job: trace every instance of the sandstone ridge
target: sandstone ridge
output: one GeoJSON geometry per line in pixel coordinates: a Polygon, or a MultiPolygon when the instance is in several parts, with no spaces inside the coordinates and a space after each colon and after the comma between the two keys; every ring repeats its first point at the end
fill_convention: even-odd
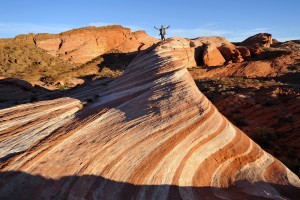
{"type": "Polygon", "coordinates": [[[134,59],[122,75],[98,91],[99,99],[88,106],[82,108],[80,100],[73,98],[61,98],[53,100],[21,105],[0,111],[0,170],[0,199],[15,199],[21,196],[25,199],[62,198],[67,199],[225,199],[282,199],[299,197],[300,179],[280,162],[263,150],[240,130],[228,121],[198,89],[189,73],[185,64],[189,55],[184,49],[190,48],[190,41],[179,38],[174,38],[149,48],[134,59]]]}
{"type": "Polygon", "coordinates": [[[85,63],[90,60],[111,50],[118,50],[125,53],[132,52],[144,49],[158,42],[158,40],[148,35],[143,31],[130,32],[131,30],[118,25],[111,25],[113,26],[95,27],[84,27],[56,34],[40,33],[42,34],[34,34],[20,35],[13,39],[0,41],[0,45],[2,43],[6,44],[7,42],[12,41],[22,44],[34,43],[36,47],[46,50],[51,55],[79,64],[85,63]]]}

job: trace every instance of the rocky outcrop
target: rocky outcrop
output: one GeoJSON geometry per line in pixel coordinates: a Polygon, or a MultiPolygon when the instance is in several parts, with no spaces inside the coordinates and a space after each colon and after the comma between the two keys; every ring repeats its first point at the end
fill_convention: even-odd
{"type": "Polygon", "coordinates": [[[98,89],[99,98],[89,105],[82,108],[80,101],[73,97],[22,105],[0,111],[0,170],[0,199],[15,199],[21,196],[25,199],[41,199],[51,197],[61,199],[207,199],[256,199],[263,198],[274,199],[295,198],[299,196],[300,179],[272,156],[264,151],[240,130],[229,122],[198,89],[184,64],[179,44],[190,46],[186,40],[175,39],[146,50],[133,60],[123,75],[116,79],[107,86],[98,89]]]}
{"type": "Polygon", "coordinates": [[[262,47],[258,44],[253,45],[255,46],[249,46],[249,50],[252,56],[253,55],[254,57],[260,55],[262,52],[262,47]]]}
{"type": "Polygon", "coordinates": [[[206,66],[215,66],[222,65],[226,62],[242,62],[243,58],[237,54],[240,54],[236,46],[223,37],[219,37],[211,36],[209,37],[201,37],[191,40],[190,45],[190,46],[198,49],[198,51],[202,52],[202,56],[203,64],[206,66]]]}
{"type": "Polygon", "coordinates": [[[242,57],[246,60],[250,58],[251,57],[251,53],[249,49],[246,47],[242,46],[238,46],[237,49],[241,54],[242,57]]]}
{"type": "Polygon", "coordinates": [[[148,35],[143,31],[131,32],[129,28],[124,28],[121,26],[107,26],[105,27],[87,27],[73,30],[61,33],[56,35],[48,34],[39,34],[33,37],[36,45],[36,46],[46,50],[49,54],[77,63],[84,63],[88,61],[113,49],[118,50],[125,53],[138,51],[147,48],[152,45],[158,42],[158,40],[148,35]]]}
{"type": "Polygon", "coordinates": [[[232,62],[235,63],[239,63],[244,61],[244,60],[240,52],[236,49],[235,51],[234,49],[234,53],[232,58],[232,62]]]}
{"type": "Polygon", "coordinates": [[[124,53],[135,52],[145,49],[157,43],[159,40],[146,34],[144,31],[131,32],[131,30],[118,25],[112,25],[114,26],[94,27],[84,27],[57,34],[50,34],[46,33],[36,34],[25,34],[19,35],[12,39],[0,39],[0,46],[6,46],[10,44],[17,44],[21,46],[26,45],[34,45],[44,50],[53,56],[79,64],[85,63],[100,55],[110,51],[119,51],[124,53]]]}
{"type": "MultiPolygon", "coordinates": [[[[119,56],[132,58],[142,50],[158,42],[158,40],[148,35],[143,31],[131,32],[130,29],[119,26],[108,26],[106,27],[87,27],[73,30],[57,34],[25,34],[19,35],[14,38],[6,39],[0,39],[0,76],[7,77],[12,77],[25,80],[34,85],[39,85],[51,89],[57,89],[56,85],[63,83],[67,87],[72,87],[83,83],[82,77],[87,76],[99,76],[104,73],[101,72],[103,66],[108,67],[110,59],[105,59],[102,57],[111,57],[115,61],[119,56]],[[95,59],[100,61],[92,66],[86,66],[87,62],[95,59]],[[42,80],[53,80],[46,82],[42,80]]],[[[116,68],[122,71],[128,64],[123,63],[116,68]]],[[[190,59],[190,62],[194,60],[190,59]]]]}
{"type": "Polygon", "coordinates": [[[235,53],[236,49],[235,45],[231,44],[230,45],[226,44],[222,44],[222,45],[218,47],[218,49],[221,53],[223,57],[224,57],[226,61],[228,61],[232,60],[233,56],[235,53]]]}
{"type": "Polygon", "coordinates": [[[227,40],[227,39],[223,37],[213,36],[205,36],[203,37],[199,37],[195,39],[192,39],[191,42],[192,43],[196,45],[197,46],[201,44],[214,44],[217,48],[223,45],[232,46],[233,44],[227,40]]]}
{"type": "Polygon", "coordinates": [[[277,54],[277,58],[275,53],[274,54],[274,50],[270,49],[271,50],[265,52],[261,52],[257,55],[251,55],[251,58],[245,59],[246,61],[238,63],[233,63],[229,62],[224,65],[204,71],[205,70],[191,70],[190,72],[195,79],[211,78],[226,77],[246,77],[250,78],[267,77],[277,77],[286,76],[286,73],[289,73],[292,69],[296,70],[299,63],[300,56],[296,53],[292,52],[286,54],[287,51],[280,51],[277,54]],[[266,59],[260,59],[265,58],[266,59]]]}
{"type": "Polygon", "coordinates": [[[257,44],[262,47],[270,47],[272,43],[272,35],[268,33],[260,33],[258,34],[257,34],[248,38],[241,43],[240,45],[245,46],[253,46],[257,44]]]}
{"type": "Polygon", "coordinates": [[[203,62],[205,66],[216,66],[223,65],[225,62],[226,61],[216,46],[212,44],[206,44],[208,45],[204,45],[203,62]]]}

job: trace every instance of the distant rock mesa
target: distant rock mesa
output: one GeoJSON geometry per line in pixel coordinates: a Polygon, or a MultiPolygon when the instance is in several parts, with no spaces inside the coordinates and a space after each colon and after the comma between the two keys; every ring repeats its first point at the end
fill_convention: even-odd
{"type": "Polygon", "coordinates": [[[143,31],[131,32],[129,28],[125,28],[118,25],[111,25],[113,26],[95,27],[86,27],[72,30],[56,34],[47,34],[49,33],[23,35],[17,36],[16,39],[20,41],[33,40],[36,46],[46,50],[50,54],[75,63],[85,63],[90,60],[111,50],[117,50],[125,53],[129,52],[133,52],[147,48],[157,42],[160,41],[148,35],[143,31]]]}

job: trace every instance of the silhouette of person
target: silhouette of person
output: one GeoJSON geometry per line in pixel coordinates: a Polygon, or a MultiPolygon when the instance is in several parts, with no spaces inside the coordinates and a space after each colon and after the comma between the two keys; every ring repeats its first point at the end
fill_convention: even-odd
{"type": "Polygon", "coordinates": [[[158,29],[158,28],[154,26],[155,29],[159,30],[160,34],[159,35],[161,36],[161,40],[163,41],[167,40],[165,38],[166,32],[166,28],[167,30],[170,26],[170,25],[167,27],[165,28],[162,24],[161,28],[158,29]]]}

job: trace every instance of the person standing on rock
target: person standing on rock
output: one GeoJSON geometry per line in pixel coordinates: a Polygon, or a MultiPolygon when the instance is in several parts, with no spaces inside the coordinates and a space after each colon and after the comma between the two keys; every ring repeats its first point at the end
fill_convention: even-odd
{"type": "Polygon", "coordinates": [[[154,26],[154,28],[160,31],[160,34],[159,35],[161,36],[161,40],[163,41],[167,40],[165,38],[166,33],[166,29],[167,29],[171,26],[169,24],[169,26],[165,28],[163,25],[162,25],[160,29],[158,29],[158,28],[154,26]]]}

